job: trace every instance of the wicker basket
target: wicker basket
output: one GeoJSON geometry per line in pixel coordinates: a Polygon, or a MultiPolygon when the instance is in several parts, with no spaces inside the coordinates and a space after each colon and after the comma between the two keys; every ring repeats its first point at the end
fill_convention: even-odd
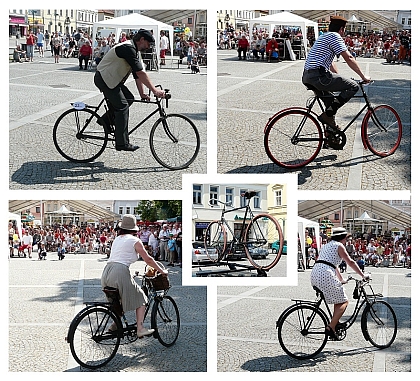
{"type": "Polygon", "coordinates": [[[169,280],[167,276],[164,276],[160,274],[159,275],[152,277],[146,277],[146,278],[151,285],[156,291],[165,290],[169,289],[170,287],[169,280]]]}

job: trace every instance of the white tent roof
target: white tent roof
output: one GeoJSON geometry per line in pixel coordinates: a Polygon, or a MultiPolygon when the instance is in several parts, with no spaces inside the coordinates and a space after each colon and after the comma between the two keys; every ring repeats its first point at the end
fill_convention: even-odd
{"type": "Polygon", "coordinates": [[[45,213],[60,214],[74,214],[77,212],[73,212],[68,209],[65,205],[63,205],[56,211],[51,212],[47,212],[45,213]]]}
{"type": "Polygon", "coordinates": [[[20,215],[13,213],[9,212],[8,217],[8,221],[16,221],[16,225],[18,232],[19,237],[22,242],[22,230],[21,219],[20,215]]]}
{"type": "Polygon", "coordinates": [[[304,249],[305,245],[305,229],[309,227],[315,229],[315,233],[317,246],[318,250],[320,249],[322,242],[320,238],[320,234],[319,223],[304,218],[297,216],[298,222],[298,228],[299,238],[302,250],[304,249]]]}
{"type": "MultiPolygon", "coordinates": [[[[295,14],[286,11],[278,13],[263,16],[253,19],[251,19],[249,23],[250,28],[250,32],[255,25],[269,25],[269,35],[271,36],[276,26],[287,27],[300,27],[303,36],[303,40],[306,44],[307,39],[306,37],[307,27],[310,26],[314,27],[315,34],[315,38],[319,37],[318,36],[318,23],[295,14]]],[[[252,35],[252,33],[249,34],[252,35]]]]}
{"type": "Polygon", "coordinates": [[[155,38],[155,43],[158,51],[159,47],[160,30],[169,31],[169,37],[171,54],[172,56],[172,50],[174,46],[173,41],[173,28],[172,26],[143,15],[136,13],[132,13],[127,15],[115,18],[104,20],[93,24],[93,36],[95,39],[98,28],[112,29],[116,29],[116,37],[119,38],[121,31],[128,29],[133,30],[137,30],[141,28],[146,29],[152,31],[155,38]]]}

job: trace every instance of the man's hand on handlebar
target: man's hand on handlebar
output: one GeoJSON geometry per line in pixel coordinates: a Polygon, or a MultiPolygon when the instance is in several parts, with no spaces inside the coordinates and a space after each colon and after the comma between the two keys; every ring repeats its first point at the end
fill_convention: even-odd
{"type": "Polygon", "coordinates": [[[165,90],[163,90],[155,88],[153,91],[153,94],[158,98],[165,98],[166,94],[165,90]]]}

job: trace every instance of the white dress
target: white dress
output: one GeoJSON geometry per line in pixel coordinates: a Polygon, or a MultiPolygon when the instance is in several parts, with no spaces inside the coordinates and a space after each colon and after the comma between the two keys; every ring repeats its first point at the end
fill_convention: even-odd
{"type": "MultiPolygon", "coordinates": [[[[338,304],[346,302],[348,299],[345,293],[344,287],[338,278],[335,269],[326,264],[320,263],[316,263],[313,267],[311,274],[311,282],[312,286],[315,286],[323,292],[325,299],[328,304],[338,304]]],[[[339,246],[341,246],[345,249],[342,243],[332,240],[321,248],[318,260],[324,260],[336,266],[340,264],[342,260],[338,253],[339,246]]]]}

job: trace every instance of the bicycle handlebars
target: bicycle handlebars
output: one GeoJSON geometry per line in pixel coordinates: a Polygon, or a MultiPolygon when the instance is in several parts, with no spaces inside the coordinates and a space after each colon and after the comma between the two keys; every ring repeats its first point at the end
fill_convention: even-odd
{"type": "Polygon", "coordinates": [[[227,202],[224,202],[217,199],[211,199],[208,201],[208,205],[211,207],[216,206],[211,202],[215,203],[219,203],[223,204],[227,206],[232,206],[232,205],[231,201],[227,202]]]}

